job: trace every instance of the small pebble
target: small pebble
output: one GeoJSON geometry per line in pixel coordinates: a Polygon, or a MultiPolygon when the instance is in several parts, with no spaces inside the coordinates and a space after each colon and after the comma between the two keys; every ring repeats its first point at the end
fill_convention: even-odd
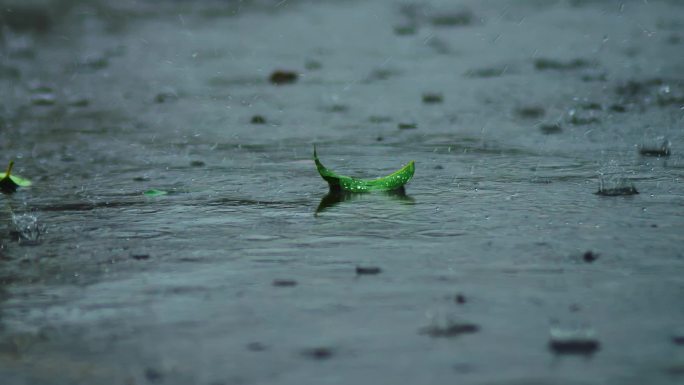
{"type": "Polygon", "coordinates": [[[296,280],[288,279],[275,279],[272,283],[273,286],[280,287],[292,287],[297,286],[298,282],[296,280]]]}
{"type": "Polygon", "coordinates": [[[278,85],[291,84],[297,81],[298,77],[297,73],[292,71],[276,70],[271,74],[269,79],[272,84],[278,85]]]}
{"type": "Polygon", "coordinates": [[[374,267],[368,266],[370,267],[365,267],[357,266],[356,269],[356,274],[359,275],[375,275],[380,274],[382,270],[381,269],[380,267],[374,267]]]}
{"type": "Polygon", "coordinates": [[[417,124],[413,123],[399,123],[398,125],[398,129],[404,130],[411,129],[417,129],[417,124]]]}
{"type": "Polygon", "coordinates": [[[425,93],[422,95],[422,99],[423,103],[428,104],[433,104],[442,103],[443,101],[443,95],[439,93],[425,93]]]}
{"type": "Polygon", "coordinates": [[[553,59],[543,58],[539,58],[534,61],[534,65],[536,69],[541,71],[546,70],[556,70],[560,71],[573,70],[580,69],[588,67],[593,64],[583,59],[575,59],[567,62],[553,59]]]}
{"type": "Polygon", "coordinates": [[[436,338],[443,337],[450,338],[459,336],[463,334],[470,334],[478,332],[481,328],[477,325],[472,323],[463,323],[450,321],[443,325],[433,325],[422,329],[420,334],[425,334],[431,337],[436,338]]]}
{"type": "Polygon", "coordinates": [[[549,343],[549,347],[555,354],[570,354],[589,355],[594,353],[600,349],[600,343],[595,337],[593,332],[589,330],[570,330],[552,329],[549,343]]]}
{"type": "Polygon", "coordinates": [[[253,117],[252,115],[251,122],[253,124],[265,124],[266,122],[266,118],[260,115],[254,115],[253,117]]]}
{"type": "Polygon", "coordinates": [[[303,350],[302,353],[306,357],[317,360],[326,360],[332,357],[334,353],[333,353],[332,349],[324,347],[317,347],[303,350]]]}
{"type": "Polygon", "coordinates": [[[588,263],[591,263],[595,261],[599,258],[599,254],[595,253],[591,251],[586,251],[583,255],[583,260],[588,263]]]}

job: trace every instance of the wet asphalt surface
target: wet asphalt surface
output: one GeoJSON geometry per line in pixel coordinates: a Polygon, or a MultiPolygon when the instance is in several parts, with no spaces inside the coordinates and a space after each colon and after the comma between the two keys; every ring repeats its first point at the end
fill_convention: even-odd
{"type": "Polygon", "coordinates": [[[0,197],[0,384],[449,384],[674,384],[684,380],[684,158],[684,5],[677,1],[390,1],[158,2],[7,1],[0,2],[0,163],[15,159],[15,173],[31,179],[34,185],[0,197]],[[311,159],[314,143],[324,164],[339,173],[371,178],[386,174],[415,159],[417,172],[404,193],[330,196],[311,159]],[[161,196],[143,196],[150,188],[169,192],[161,196]]]}

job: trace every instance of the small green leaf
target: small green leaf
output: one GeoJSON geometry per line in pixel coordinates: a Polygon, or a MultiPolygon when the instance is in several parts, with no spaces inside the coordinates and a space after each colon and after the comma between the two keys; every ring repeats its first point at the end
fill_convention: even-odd
{"type": "Polygon", "coordinates": [[[9,178],[16,184],[21,187],[28,187],[32,185],[32,183],[30,180],[20,177],[16,175],[10,175],[9,178]]]}
{"type": "Polygon", "coordinates": [[[357,193],[376,191],[391,191],[400,189],[413,177],[415,169],[415,162],[411,161],[405,166],[399,170],[391,174],[381,178],[371,180],[361,179],[339,175],[324,166],[319,160],[314,145],[314,160],[318,171],[321,176],[329,184],[331,191],[345,191],[357,193]]]}
{"type": "Polygon", "coordinates": [[[168,193],[168,192],[160,190],[155,189],[151,189],[144,192],[143,195],[153,197],[167,195],[168,193]]]}
{"type": "Polygon", "coordinates": [[[11,173],[14,165],[14,161],[10,161],[4,176],[0,180],[0,190],[5,193],[11,193],[15,192],[18,187],[28,187],[32,185],[32,182],[29,180],[21,177],[17,175],[12,175],[11,173]]]}

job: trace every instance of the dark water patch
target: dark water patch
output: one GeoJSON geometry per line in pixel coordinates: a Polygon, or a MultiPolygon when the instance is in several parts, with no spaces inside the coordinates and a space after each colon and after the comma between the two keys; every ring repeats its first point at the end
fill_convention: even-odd
{"type": "Polygon", "coordinates": [[[190,162],[190,166],[196,168],[202,167],[206,166],[206,163],[204,161],[198,160],[194,160],[190,162]]]}
{"type": "Polygon", "coordinates": [[[602,0],[569,0],[569,4],[570,6],[579,8],[580,7],[585,7],[591,5],[597,5],[604,4],[606,3],[602,0]]]}
{"type": "Polygon", "coordinates": [[[470,10],[460,10],[456,11],[436,13],[430,16],[429,20],[432,25],[438,27],[457,27],[468,26],[472,24],[475,18],[473,14],[470,10]]]}
{"type": "Polygon", "coordinates": [[[462,236],[467,234],[465,232],[455,231],[432,229],[428,230],[423,230],[416,232],[416,235],[426,238],[448,238],[462,236]]]}
{"type": "Polygon", "coordinates": [[[608,80],[608,75],[606,71],[601,69],[595,68],[588,68],[581,71],[580,78],[583,82],[604,82],[608,80]]]}
{"type": "Polygon", "coordinates": [[[555,59],[545,58],[539,58],[534,61],[534,66],[537,70],[542,71],[552,70],[559,71],[569,71],[582,69],[597,66],[597,63],[586,60],[581,58],[564,61],[555,59]]]}
{"type": "Polygon", "coordinates": [[[80,72],[87,71],[92,71],[92,72],[104,69],[109,66],[109,58],[104,54],[92,54],[82,57],[75,65],[75,70],[80,72]]]}
{"type": "Polygon", "coordinates": [[[74,96],[76,97],[72,97],[67,101],[67,105],[73,107],[88,107],[90,104],[90,99],[86,97],[78,96],[74,96]]]}
{"type": "Polygon", "coordinates": [[[586,101],[587,102],[579,103],[578,107],[584,110],[591,110],[598,111],[603,110],[603,108],[602,104],[596,102],[586,101]]]}
{"type": "Polygon", "coordinates": [[[540,124],[539,129],[543,135],[553,135],[562,133],[562,128],[560,124],[558,123],[554,123],[556,124],[540,124]]]}
{"type": "Polygon", "coordinates": [[[546,112],[544,108],[540,106],[523,106],[515,109],[514,111],[517,116],[524,119],[539,119],[544,116],[546,112]]]}
{"type": "Polygon", "coordinates": [[[664,79],[657,77],[653,78],[648,78],[640,80],[635,80],[633,79],[622,82],[617,85],[614,90],[615,94],[621,97],[627,98],[627,100],[637,101],[642,102],[641,97],[648,95],[653,95],[658,89],[666,84],[664,79]]]}
{"type": "Polygon", "coordinates": [[[672,376],[677,377],[684,376],[684,362],[680,362],[671,365],[666,368],[666,372],[672,376]]]}
{"type": "Polygon", "coordinates": [[[571,109],[567,114],[567,122],[573,125],[579,126],[596,124],[601,122],[600,117],[593,111],[587,111],[583,112],[575,109],[571,109]]]}
{"type": "Polygon", "coordinates": [[[236,207],[248,206],[261,207],[286,208],[296,208],[307,207],[311,205],[311,201],[307,200],[281,201],[259,200],[244,198],[231,198],[226,197],[222,198],[212,199],[200,202],[188,203],[189,205],[196,206],[213,206],[236,207]]]}
{"type": "Polygon", "coordinates": [[[431,36],[426,39],[426,45],[434,50],[437,54],[444,55],[448,55],[453,53],[451,46],[446,40],[436,36],[431,36]]]}
{"type": "Polygon", "coordinates": [[[349,106],[341,104],[334,104],[332,105],[323,107],[321,111],[328,113],[345,113],[349,111],[349,106]]]}
{"type": "Polygon", "coordinates": [[[364,81],[366,83],[371,83],[377,81],[384,81],[394,77],[398,76],[402,73],[398,70],[389,68],[377,68],[373,70],[369,74],[364,81]]]}
{"type": "Polygon", "coordinates": [[[400,36],[404,36],[415,35],[417,32],[418,28],[416,25],[412,24],[401,24],[403,25],[398,25],[394,26],[393,30],[396,35],[400,36]]]}
{"type": "Polygon", "coordinates": [[[682,40],[681,36],[677,34],[670,34],[665,40],[666,43],[672,45],[677,45],[681,44],[682,40]]]}
{"type": "Polygon", "coordinates": [[[467,70],[464,74],[465,77],[472,78],[493,78],[503,76],[508,70],[508,66],[501,67],[485,67],[467,70]]]}
{"type": "Polygon", "coordinates": [[[0,10],[0,27],[5,27],[18,32],[29,32],[46,33],[53,27],[54,21],[53,16],[47,8],[36,4],[23,4],[20,2],[16,1],[12,4],[4,4],[0,10]]]}
{"type": "Polygon", "coordinates": [[[306,69],[310,71],[315,71],[319,70],[323,68],[323,64],[319,61],[317,60],[311,59],[306,61],[304,65],[305,69],[306,69]]]}
{"type": "Polygon", "coordinates": [[[145,378],[151,383],[159,383],[164,381],[165,376],[163,372],[157,369],[152,367],[149,367],[145,369],[144,374],[145,378]]]}
{"type": "Polygon", "coordinates": [[[60,212],[83,211],[89,211],[102,208],[115,208],[130,207],[149,204],[143,200],[130,200],[128,201],[112,201],[90,202],[67,202],[55,204],[38,204],[33,207],[38,211],[51,212],[60,212]]]}
{"type": "Polygon", "coordinates": [[[612,104],[609,108],[610,111],[619,113],[623,113],[627,112],[627,108],[625,105],[619,104],[612,104]]]}
{"type": "Polygon", "coordinates": [[[157,94],[154,98],[155,103],[164,103],[171,102],[175,101],[179,99],[179,97],[178,93],[174,90],[169,89],[158,93],[157,94]]]}
{"type": "Polygon", "coordinates": [[[683,333],[679,333],[673,336],[672,336],[671,340],[673,344],[680,346],[684,346],[684,331],[683,333]]]}
{"type": "Polygon", "coordinates": [[[150,255],[148,254],[133,254],[132,253],[131,258],[138,261],[146,260],[148,260],[150,259],[150,255]]]}
{"type": "Polygon", "coordinates": [[[268,349],[268,346],[260,342],[252,342],[248,344],[247,344],[246,348],[250,351],[255,352],[260,352],[264,351],[268,349]]]}
{"type": "Polygon", "coordinates": [[[389,123],[393,121],[393,119],[391,117],[387,116],[370,116],[368,119],[369,122],[374,124],[389,123]]]}
{"type": "Polygon", "coordinates": [[[454,302],[457,304],[462,305],[468,302],[468,301],[465,295],[461,293],[459,293],[454,296],[454,302]]]}
{"type": "Polygon", "coordinates": [[[21,77],[21,73],[20,69],[14,66],[4,64],[0,64],[0,80],[5,79],[11,79],[15,80],[20,78],[21,77]]]}

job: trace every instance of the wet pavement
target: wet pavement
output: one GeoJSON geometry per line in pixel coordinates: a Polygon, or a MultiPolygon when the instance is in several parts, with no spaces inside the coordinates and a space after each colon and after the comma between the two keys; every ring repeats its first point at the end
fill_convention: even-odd
{"type": "Polygon", "coordinates": [[[496,1],[362,2],[252,1],[157,2],[3,1],[0,22],[0,162],[16,161],[15,173],[32,180],[34,185],[0,197],[0,374],[2,384],[398,384],[672,384],[684,380],[684,351],[682,344],[684,277],[684,128],[684,6],[677,1],[496,1]],[[403,194],[356,194],[330,196],[312,161],[313,143],[323,164],[342,174],[371,178],[384,175],[414,159],[417,172],[403,194]],[[152,189],[169,192],[165,195],[143,195],[152,189]]]}

